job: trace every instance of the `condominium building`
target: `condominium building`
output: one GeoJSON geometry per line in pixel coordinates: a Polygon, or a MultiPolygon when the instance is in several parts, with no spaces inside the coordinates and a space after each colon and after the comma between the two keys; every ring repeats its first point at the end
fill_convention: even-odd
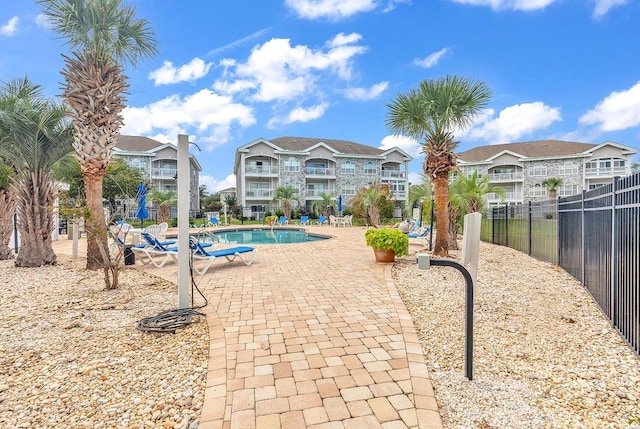
{"type": "Polygon", "coordinates": [[[398,207],[403,207],[408,197],[408,165],[412,157],[397,147],[384,150],[349,141],[317,138],[295,137],[280,137],[269,140],[260,138],[239,147],[236,152],[234,167],[238,203],[245,209],[245,216],[254,216],[260,220],[265,211],[274,211],[279,207],[273,200],[277,188],[290,185],[296,189],[301,203],[307,210],[311,210],[313,203],[322,199],[320,194],[329,194],[336,198],[342,197],[343,208],[347,208],[351,200],[359,189],[374,183],[388,184],[393,192],[393,197],[398,207]]]}
{"type": "MultiPolygon", "coordinates": [[[[113,151],[113,156],[125,160],[129,166],[140,170],[145,181],[154,189],[161,191],[177,191],[177,145],[170,143],[163,143],[147,137],[120,135],[113,151]]],[[[190,197],[189,202],[191,212],[199,211],[199,173],[203,170],[194,155],[189,154],[190,197]]]]}
{"type": "Polygon", "coordinates": [[[497,194],[489,194],[489,205],[501,203],[522,203],[526,201],[544,200],[549,198],[549,190],[541,183],[548,178],[559,178],[563,182],[557,189],[558,196],[566,196],[576,194],[589,189],[611,183],[614,177],[631,175],[632,156],[639,151],[634,148],[609,141],[597,145],[584,143],[555,140],[542,140],[527,142],[481,146],[457,154],[461,174],[469,175],[476,171],[479,176],[488,176],[492,185],[503,189],[505,193],[504,200],[497,194]]]}

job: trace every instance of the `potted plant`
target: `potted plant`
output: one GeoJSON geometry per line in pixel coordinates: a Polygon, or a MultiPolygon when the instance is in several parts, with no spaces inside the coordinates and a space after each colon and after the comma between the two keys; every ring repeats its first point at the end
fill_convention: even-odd
{"type": "Polygon", "coordinates": [[[265,216],[265,220],[268,226],[273,226],[278,219],[279,218],[275,215],[265,216]]]}
{"type": "Polygon", "coordinates": [[[398,229],[383,228],[371,229],[366,230],[365,235],[366,244],[372,248],[376,257],[376,261],[381,262],[393,262],[396,256],[408,255],[408,248],[409,240],[407,235],[398,229]]]}

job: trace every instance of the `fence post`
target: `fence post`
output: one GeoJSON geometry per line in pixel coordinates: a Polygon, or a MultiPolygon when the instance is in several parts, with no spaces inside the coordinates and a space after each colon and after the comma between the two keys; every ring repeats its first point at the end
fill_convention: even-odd
{"type": "Polygon", "coordinates": [[[618,326],[617,321],[617,293],[618,287],[617,282],[618,278],[617,273],[617,238],[616,231],[617,227],[616,222],[616,196],[618,189],[618,177],[614,177],[612,182],[611,209],[611,231],[612,235],[611,240],[611,311],[611,320],[614,326],[618,326]]]}
{"type": "Polygon", "coordinates": [[[582,193],[581,204],[581,250],[580,248],[581,253],[580,257],[581,263],[581,283],[585,286],[585,279],[586,271],[585,254],[585,202],[586,190],[583,189],[582,193]]]}
{"type": "Polygon", "coordinates": [[[532,254],[532,203],[530,199],[528,202],[528,255],[531,256],[532,254]]]}
{"type": "Polygon", "coordinates": [[[507,204],[506,203],[504,213],[505,211],[505,242],[504,246],[509,247],[509,230],[508,226],[509,222],[508,220],[509,216],[509,205],[507,204]]]}
{"type": "Polygon", "coordinates": [[[495,220],[497,207],[493,207],[492,210],[492,235],[491,240],[492,238],[492,244],[495,244],[495,220]]]}

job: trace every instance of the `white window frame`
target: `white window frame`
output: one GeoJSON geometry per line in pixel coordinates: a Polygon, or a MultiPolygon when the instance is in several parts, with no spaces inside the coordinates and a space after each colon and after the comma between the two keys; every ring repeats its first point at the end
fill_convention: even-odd
{"type": "Polygon", "coordinates": [[[300,170],[300,161],[294,158],[289,158],[284,161],[284,171],[287,172],[299,172],[300,170]]]}
{"type": "Polygon", "coordinates": [[[354,185],[343,185],[342,188],[342,195],[347,195],[351,196],[356,195],[356,190],[354,185]]]}
{"type": "Polygon", "coordinates": [[[530,177],[536,177],[547,176],[547,166],[542,164],[534,164],[528,168],[528,173],[530,177]]]}
{"type": "Polygon", "coordinates": [[[371,161],[370,161],[365,165],[364,170],[364,174],[376,174],[377,169],[376,168],[375,164],[371,161]]]}
{"type": "Polygon", "coordinates": [[[559,187],[557,188],[558,194],[559,196],[563,196],[563,197],[577,194],[578,192],[578,185],[574,183],[568,182],[570,183],[564,183],[559,187]]]}
{"type": "Polygon", "coordinates": [[[341,164],[341,174],[355,174],[355,164],[348,160],[341,164]]]}
{"type": "Polygon", "coordinates": [[[577,175],[578,173],[579,167],[578,169],[578,164],[574,162],[566,161],[568,162],[565,162],[559,166],[559,174],[562,175],[577,175]]]}

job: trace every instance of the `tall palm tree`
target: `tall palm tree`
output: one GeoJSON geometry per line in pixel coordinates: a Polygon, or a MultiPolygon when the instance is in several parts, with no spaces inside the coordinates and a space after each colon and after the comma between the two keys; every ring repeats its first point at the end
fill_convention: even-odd
{"type": "Polygon", "coordinates": [[[275,194],[273,200],[279,202],[282,206],[283,212],[287,219],[291,219],[291,215],[292,203],[298,201],[298,190],[294,187],[290,185],[279,187],[275,190],[275,194]]]}
{"type": "Polygon", "coordinates": [[[72,150],[73,130],[67,118],[68,111],[66,107],[43,98],[41,88],[25,78],[1,84],[0,90],[0,155],[16,172],[10,191],[16,202],[18,218],[17,228],[21,239],[21,245],[15,261],[16,266],[31,267],[56,264],[56,256],[52,247],[52,232],[54,227],[52,209],[56,195],[53,177],[53,165],[72,150]]]}
{"type": "Polygon", "coordinates": [[[440,256],[448,256],[448,186],[449,172],[457,168],[456,156],[453,152],[459,143],[454,140],[454,131],[466,129],[491,99],[491,91],[485,83],[456,76],[447,76],[433,80],[423,80],[417,89],[413,89],[405,93],[400,93],[388,106],[386,124],[389,130],[395,134],[403,134],[413,138],[423,145],[422,150],[426,155],[423,167],[425,174],[433,181],[437,212],[436,216],[437,230],[434,254],[440,256]]]}
{"type": "Polygon", "coordinates": [[[15,202],[11,195],[10,190],[14,171],[10,166],[0,163],[0,260],[12,259],[13,255],[11,248],[9,247],[9,243],[13,229],[13,216],[15,208],[15,202]]]}
{"type": "Polygon", "coordinates": [[[124,5],[122,0],[37,0],[44,8],[44,15],[61,38],[65,39],[71,50],[70,56],[63,55],[66,66],[62,72],[64,78],[63,95],[72,111],[71,116],[75,130],[74,147],[81,166],[85,186],[87,207],[89,214],[86,224],[87,234],[87,269],[103,268],[109,261],[104,261],[98,243],[105,249],[107,239],[102,200],[102,182],[123,121],[121,113],[125,106],[125,96],[128,85],[126,77],[123,73],[123,64],[128,63],[135,67],[139,59],[152,57],[157,54],[156,39],[146,20],[135,18],[135,7],[124,5]]]}
{"type": "Polygon", "coordinates": [[[563,182],[562,179],[558,178],[551,177],[542,181],[541,185],[549,189],[549,198],[554,201],[557,197],[557,188],[561,186],[563,182]]]}

